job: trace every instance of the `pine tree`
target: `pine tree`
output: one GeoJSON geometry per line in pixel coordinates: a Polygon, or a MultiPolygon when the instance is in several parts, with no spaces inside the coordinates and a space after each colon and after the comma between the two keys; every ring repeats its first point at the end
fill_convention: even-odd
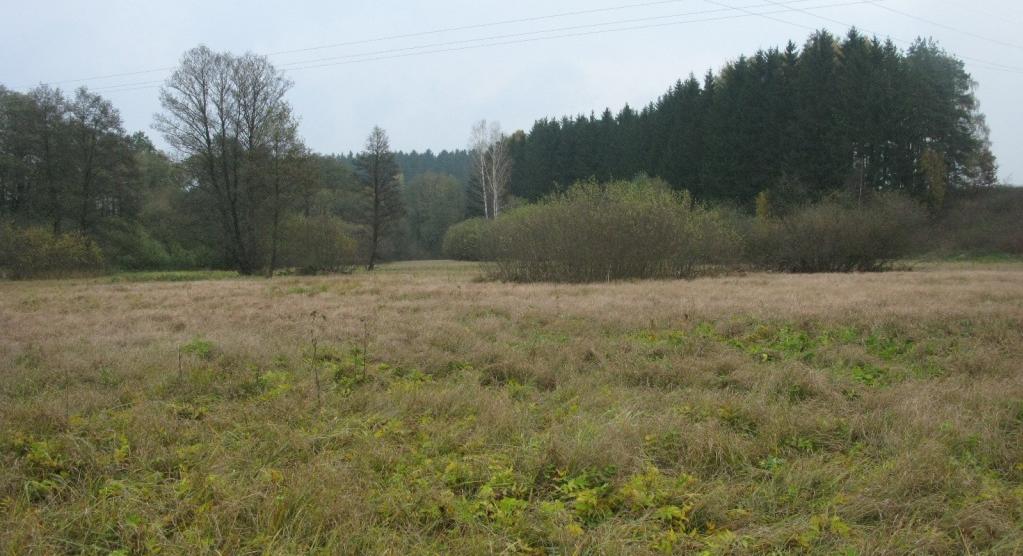
{"type": "Polygon", "coordinates": [[[948,189],[995,183],[996,162],[990,151],[987,131],[963,63],[927,41],[919,41],[906,51],[853,30],[840,40],[826,31],[815,32],[801,49],[790,41],[784,49],[767,49],[726,64],[718,74],[708,72],[702,84],[692,77],[675,83],[662,97],[638,111],[626,105],[613,119],[609,110],[602,115],[537,121],[528,135],[516,139],[513,151],[515,162],[512,191],[528,199],[536,199],[563,185],[582,179],[630,178],[640,173],[661,177],[677,189],[688,189],[700,200],[728,200],[753,210],[757,193],[769,189],[778,208],[811,200],[844,188],[862,197],[873,191],[902,191],[926,200],[929,186],[920,169],[922,156],[928,147],[941,153],[948,167],[948,189]]]}

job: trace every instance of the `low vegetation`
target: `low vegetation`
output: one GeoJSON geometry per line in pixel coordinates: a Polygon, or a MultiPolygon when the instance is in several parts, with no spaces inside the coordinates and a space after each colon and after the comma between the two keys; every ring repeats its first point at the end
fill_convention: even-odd
{"type": "MultiPolygon", "coordinates": [[[[929,220],[924,206],[907,197],[891,194],[873,194],[862,200],[837,194],[810,205],[772,208],[767,194],[760,196],[756,218],[722,207],[696,205],[688,194],[674,192],[660,179],[638,178],[630,182],[580,183],[563,193],[505,213],[491,223],[473,221],[452,228],[447,235],[448,255],[463,260],[485,260],[487,273],[498,280],[511,281],[593,282],[627,279],[692,277],[700,272],[757,269],[802,273],[829,272],[867,272],[885,270],[894,260],[933,249],[932,227],[941,225],[929,220]]],[[[984,216],[980,211],[972,217],[978,220],[984,216]]]]}
{"type": "Polygon", "coordinates": [[[953,255],[996,255],[1000,254],[1023,255],[1023,187],[1003,187],[981,192],[968,192],[950,206],[936,221],[925,244],[936,254],[953,255]]]}
{"type": "Polygon", "coordinates": [[[908,199],[892,195],[883,195],[861,204],[849,199],[834,198],[795,210],[791,214],[778,218],[760,218],[751,228],[747,248],[749,259],[760,268],[789,272],[868,272],[882,270],[893,261],[912,252],[914,235],[920,232],[926,224],[926,214],[921,206],[908,199]]]}
{"type": "Polygon", "coordinates": [[[350,226],[338,218],[324,215],[308,217],[293,215],[287,219],[283,226],[282,243],[278,248],[282,253],[282,261],[284,266],[292,268],[303,274],[314,274],[322,272],[347,272],[352,270],[360,260],[357,256],[357,244],[350,226]]]}
{"type": "Polygon", "coordinates": [[[454,225],[447,229],[443,239],[443,255],[448,259],[464,261],[482,261],[485,257],[483,250],[483,239],[488,221],[482,218],[473,218],[454,225]]]}
{"type": "Polygon", "coordinates": [[[664,183],[657,180],[640,179],[632,182],[615,182],[607,184],[580,183],[563,194],[550,197],[543,202],[511,211],[494,221],[484,234],[484,250],[494,277],[509,281],[539,281],[584,282],[633,278],[675,278],[691,276],[698,265],[710,263],[717,256],[736,252],[741,247],[733,231],[724,228],[714,214],[694,204],[686,194],[675,193],[664,183]]]}
{"type": "Polygon", "coordinates": [[[95,274],[103,270],[105,263],[102,253],[94,241],[82,235],[71,233],[55,233],[42,227],[17,228],[10,224],[0,223],[0,278],[4,275],[11,279],[34,278],[95,274]]]}
{"type": "Polygon", "coordinates": [[[1023,384],[1018,363],[1023,357],[1023,266],[1007,263],[964,269],[931,264],[908,274],[773,274],[575,286],[480,282],[475,264],[384,265],[380,272],[328,277],[241,278],[187,282],[85,280],[0,283],[0,538],[6,553],[353,553],[906,554],[1016,553],[1023,547],[1023,384]]]}

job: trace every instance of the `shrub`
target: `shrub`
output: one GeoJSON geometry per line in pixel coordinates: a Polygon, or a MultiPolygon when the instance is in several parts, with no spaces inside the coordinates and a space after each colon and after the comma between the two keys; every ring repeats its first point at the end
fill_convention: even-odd
{"type": "Polygon", "coordinates": [[[55,234],[50,230],[39,227],[17,228],[10,224],[2,224],[0,228],[0,268],[6,269],[6,275],[13,279],[58,277],[99,273],[104,267],[104,258],[97,244],[89,238],[76,234],[55,234]]]}
{"type": "Polygon", "coordinates": [[[442,250],[444,256],[450,259],[466,261],[477,261],[482,260],[481,242],[488,223],[484,218],[473,218],[451,226],[446,232],[443,239],[442,250]]]}
{"type": "Polygon", "coordinates": [[[99,235],[103,250],[112,266],[122,270],[169,270],[192,269],[203,266],[203,261],[212,258],[207,254],[202,253],[200,249],[188,250],[173,242],[168,244],[156,238],[144,227],[137,223],[121,221],[112,221],[107,224],[99,235]]]}
{"type": "Polygon", "coordinates": [[[925,223],[926,214],[922,207],[909,199],[894,195],[882,195],[861,206],[838,198],[831,198],[795,211],[780,219],[761,219],[754,223],[751,229],[747,246],[750,261],[763,268],[787,272],[811,273],[816,272],[829,272],[880,271],[896,259],[907,254],[911,248],[913,232],[925,223]]]}
{"type": "Polygon", "coordinates": [[[673,278],[691,276],[699,265],[716,262],[722,253],[738,252],[738,235],[726,227],[722,214],[694,206],[688,194],[672,192],[663,182],[644,178],[633,182],[616,182],[608,184],[580,183],[563,194],[550,197],[538,204],[524,207],[507,213],[494,222],[484,235],[484,252],[492,262],[492,274],[501,280],[579,282],[642,278],[673,278]]]}
{"type": "Polygon", "coordinates": [[[1023,193],[1023,189],[1005,187],[982,191],[953,200],[949,205],[946,213],[938,222],[930,235],[932,246],[942,252],[953,254],[969,253],[984,254],[1006,254],[1023,255],[1023,193]]]}
{"type": "Polygon", "coordinates": [[[311,274],[322,272],[350,272],[356,263],[357,247],[348,224],[336,217],[323,215],[314,217],[292,216],[284,222],[280,248],[281,262],[286,266],[295,267],[300,273],[311,274]]]}

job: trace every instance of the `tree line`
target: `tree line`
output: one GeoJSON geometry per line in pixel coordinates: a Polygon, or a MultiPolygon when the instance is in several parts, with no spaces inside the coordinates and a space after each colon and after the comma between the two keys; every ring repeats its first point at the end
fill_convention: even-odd
{"type": "Polygon", "coordinates": [[[467,152],[393,153],[385,130],[373,128],[363,151],[345,156],[317,154],[304,145],[286,95],[292,84],[264,57],[248,54],[238,56],[199,47],[188,52],[160,92],[162,109],[153,126],[174,150],[170,155],[157,149],[144,133],[126,134],[119,112],[110,102],[82,87],[69,98],[60,90],[42,85],[24,94],[0,87],[0,244],[1,267],[17,264],[27,274],[30,266],[58,273],[61,256],[79,266],[87,253],[90,267],[98,266],[91,253],[102,251],[111,267],[131,269],[208,267],[233,268],[244,274],[274,273],[281,269],[335,270],[363,263],[372,268],[379,259],[438,257],[445,229],[466,217],[468,200],[462,180],[469,167],[467,152]],[[27,256],[33,250],[48,255],[27,256]]]}
{"type": "Polygon", "coordinates": [[[128,134],[113,103],[82,87],[70,94],[44,85],[23,93],[0,87],[0,241],[3,252],[49,252],[46,268],[59,267],[60,250],[38,248],[46,243],[76,247],[75,260],[92,260],[101,251],[110,266],[127,269],[216,267],[272,275],[281,269],[336,270],[362,263],[371,268],[381,259],[441,257],[445,233],[452,225],[474,216],[493,219],[506,210],[547,197],[572,183],[652,176],[702,202],[724,202],[751,212],[781,211],[843,191],[859,199],[876,192],[899,192],[940,208],[947,193],[994,184],[996,168],[972,82],[961,62],[929,41],[919,41],[906,50],[853,31],[841,40],[824,31],[813,34],[800,50],[794,44],[741,57],[699,81],[692,75],[643,109],[537,121],[529,132],[504,133],[496,122],[481,121],[472,128],[465,150],[393,152],[385,130],[375,128],[361,152],[326,156],[305,146],[287,96],[292,83],[262,55],[216,52],[202,45],[187,52],[159,92],[162,107],[153,127],[173,149],[162,153],[143,132],[128,134]]]}
{"type": "Polygon", "coordinates": [[[0,188],[0,214],[14,216],[43,224],[56,233],[71,229],[90,233],[109,218],[132,217],[139,212],[140,198],[137,188],[138,170],[134,157],[146,140],[140,135],[130,136],[126,134],[118,112],[110,102],[82,88],[69,97],[59,90],[43,86],[23,95],[0,86],[0,188]]]}
{"type": "Polygon", "coordinates": [[[757,195],[770,194],[779,203],[801,203],[842,189],[860,195],[867,191],[899,192],[938,203],[947,190],[995,184],[996,168],[988,139],[988,131],[974,94],[974,83],[961,62],[929,41],[919,40],[904,52],[890,42],[867,37],[854,30],[841,40],[824,30],[813,34],[801,49],[791,42],[783,49],[764,50],[734,60],[717,73],[710,72],[701,80],[692,75],[676,83],[665,95],[638,111],[627,105],[617,113],[538,120],[529,132],[510,136],[513,165],[509,193],[532,201],[580,180],[628,179],[639,174],[655,176],[706,201],[724,201],[752,208],[757,195]]]}

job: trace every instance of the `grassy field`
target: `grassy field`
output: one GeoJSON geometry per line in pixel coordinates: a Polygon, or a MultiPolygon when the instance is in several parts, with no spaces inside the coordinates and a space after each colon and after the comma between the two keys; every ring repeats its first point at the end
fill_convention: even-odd
{"type": "Polygon", "coordinates": [[[227,274],[123,277],[0,284],[0,551],[7,554],[214,554],[644,553],[1023,554],[1023,263],[927,264],[911,272],[859,275],[749,275],[681,281],[567,286],[480,282],[475,265],[424,263],[384,267],[379,273],[317,278],[243,279],[227,274]]]}

